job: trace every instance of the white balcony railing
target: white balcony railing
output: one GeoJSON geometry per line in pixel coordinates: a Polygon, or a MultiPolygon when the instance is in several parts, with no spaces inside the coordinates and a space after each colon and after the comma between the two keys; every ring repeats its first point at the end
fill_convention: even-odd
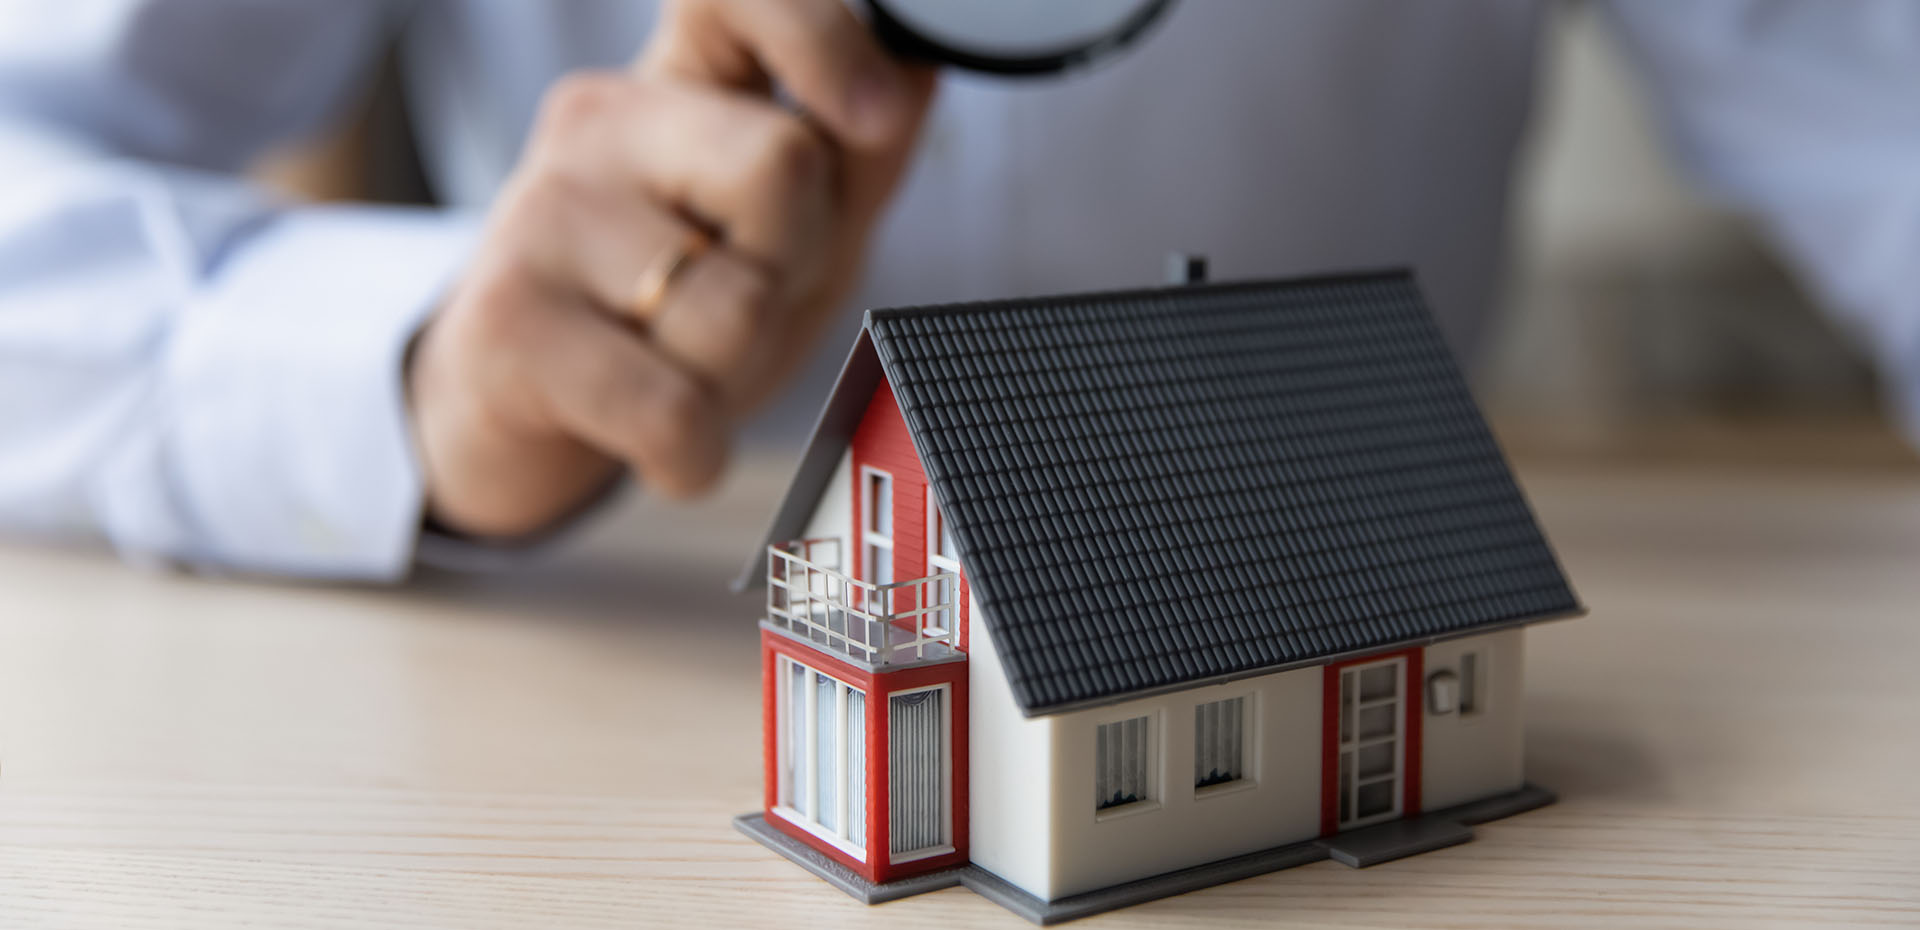
{"type": "Polygon", "coordinates": [[[832,538],[796,541],[768,547],[768,623],[832,650],[876,666],[949,658],[958,654],[955,633],[958,580],[954,573],[943,572],[912,580],[878,584],[854,579],[841,569],[841,540],[832,538]]]}

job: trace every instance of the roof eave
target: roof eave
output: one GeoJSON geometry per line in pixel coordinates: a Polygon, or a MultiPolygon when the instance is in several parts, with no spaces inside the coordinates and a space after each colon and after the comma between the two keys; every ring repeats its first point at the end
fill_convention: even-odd
{"type": "Polygon", "coordinates": [[[1055,716],[1251,678],[1337,663],[1370,655],[1430,646],[1438,643],[1537,624],[1578,618],[1586,615],[1589,610],[1583,605],[1567,611],[1499,622],[1438,635],[1422,637],[1286,663],[1267,666],[1118,694],[1034,708],[1017,703],[1024,717],[1031,719],[1055,716]]]}
{"type": "Polygon", "coordinates": [[[764,583],[766,547],[798,537],[803,531],[834,472],[841,454],[849,447],[855,429],[883,375],[865,322],[821,411],[789,485],[762,540],[731,587],[735,593],[745,593],[764,583]]]}

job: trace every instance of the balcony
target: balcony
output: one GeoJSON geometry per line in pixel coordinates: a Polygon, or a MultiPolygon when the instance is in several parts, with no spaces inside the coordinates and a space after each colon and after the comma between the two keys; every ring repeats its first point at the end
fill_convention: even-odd
{"type": "Polygon", "coordinates": [[[841,540],[832,538],[795,541],[769,546],[767,622],[770,626],[876,668],[959,658],[956,635],[957,574],[943,572],[912,580],[878,584],[854,579],[841,569],[841,540]]]}

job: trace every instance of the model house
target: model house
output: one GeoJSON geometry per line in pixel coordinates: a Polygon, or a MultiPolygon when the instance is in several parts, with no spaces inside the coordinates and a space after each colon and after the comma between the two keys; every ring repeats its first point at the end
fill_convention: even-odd
{"type": "Polygon", "coordinates": [[[1387,273],[871,311],[745,584],[764,585],[765,810],[740,819],[742,829],[870,903],[962,882],[1041,922],[1062,919],[1329,856],[1355,866],[1466,840],[1470,824],[1550,801],[1522,775],[1522,627],[1581,609],[1408,274],[1387,273]]]}

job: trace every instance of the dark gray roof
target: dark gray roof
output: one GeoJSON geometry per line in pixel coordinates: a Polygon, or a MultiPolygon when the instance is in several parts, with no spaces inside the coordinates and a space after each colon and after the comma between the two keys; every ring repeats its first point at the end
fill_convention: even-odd
{"type": "MultiPolygon", "coordinates": [[[[873,311],[841,387],[873,384],[872,357],[893,387],[1018,703],[1031,714],[1577,612],[1580,608],[1410,277],[1398,272],[873,311]]],[[[850,428],[827,429],[837,396],[816,439],[816,459],[830,471],[850,428]]]]}

